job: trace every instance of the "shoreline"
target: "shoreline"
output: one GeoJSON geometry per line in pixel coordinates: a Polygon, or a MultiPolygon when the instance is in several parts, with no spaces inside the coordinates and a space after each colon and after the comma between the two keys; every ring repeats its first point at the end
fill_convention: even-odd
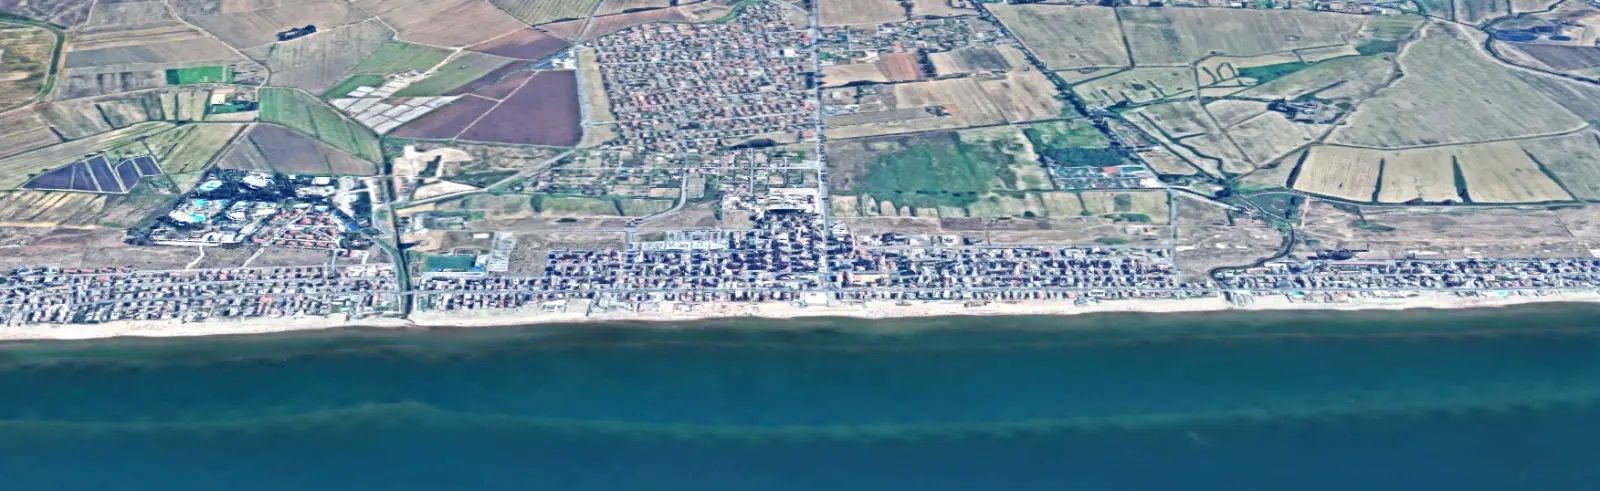
{"type": "Polygon", "coordinates": [[[118,321],[99,324],[46,324],[18,327],[0,327],[0,342],[9,341],[108,339],[121,337],[162,338],[252,335],[355,328],[409,330],[485,328],[557,324],[643,323],[643,328],[679,329],[672,323],[713,320],[750,319],[774,320],[819,318],[894,319],[971,316],[1071,316],[1102,313],[1133,313],[1166,314],[1269,311],[1376,311],[1485,309],[1544,303],[1600,303],[1600,292],[1462,297],[1448,292],[1432,292],[1403,297],[1356,297],[1344,302],[1293,302],[1285,295],[1257,296],[1250,305],[1234,305],[1220,297],[1191,299],[1117,300],[1082,306],[1060,300],[994,301],[971,306],[962,301],[929,301],[902,305],[889,301],[823,306],[800,306],[792,303],[658,304],[658,309],[642,312],[550,313],[510,310],[455,312],[426,312],[413,315],[411,319],[378,318],[349,321],[317,317],[257,318],[186,323],[167,321],[118,321]]]}

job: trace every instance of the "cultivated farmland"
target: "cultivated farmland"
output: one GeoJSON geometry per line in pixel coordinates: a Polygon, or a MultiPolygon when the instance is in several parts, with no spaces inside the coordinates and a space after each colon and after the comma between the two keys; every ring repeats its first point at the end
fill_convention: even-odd
{"type": "Polygon", "coordinates": [[[1496,142],[1475,145],[1457,155],[1457,163],[1465,180],[1471,201],[1479,203],[1509,203],[1563,201],[1570,200],[1571,196],[1562,189],[1560,185],[1543,173],[1539,167],[1515,142],[1496,142]]]}
{"type": "Polygon", "coordinates": [[[1600,136],[1591,130],[1556,137],[1522,141],[1518,142],[1523,149],[1544,168],[1552,172],[1563,185],[1579,199],[1600,199],[1600,136]]]}
{"type": "Polygon", "coordinates": [[[245,50],[246,54],[262,62],[272,71],[271,84],[275,86],[295,87],[317,93],[325,91],[341,81],[350,70],[393,38],[393,32],[377,21],[367,21],[361,23],[315,34],[285,42],[271,44],[245,50]]]}
{"type": "Polygon", "coordinates": [[[227,123],[225,124],[194,124],[182,126],[147,138],[144,143],[166,173],[177,174],[201,172],[210,168],[214,158],[247,124],[227,123]]]}
{"type": "Polygon", "coordinates": [[[1023,52],[1013,46],[998,46],[994,47],[968,47],[951,51],[932,53],[927,55],[937,76],[968,74],[978,72],[1006,72],[1023,69],[1028,66],[1028,60],[1023,52]]]}
{"type": "Polygon", "coordinates": [[[169,123],[145,123],[118,130],[35,150],[22,154],[0,159],[0,189],[14,189],[22,185],[35,174],[44,170],[59,167],[82,158],[87,155],[107,150],[124,145],[137,139],[170,129],[174,126],[169,123]]]}
{"type": "Polygon", "coordinates": [[[1365,17],[1303,10],[1273,10],[1198,8],[1125,8],[1120,10],[1122,28],[1130,47],[1133,60],[1140,64],[1180,64],[1192,62],[1215,52],[1231,56],[1255,56],[1295,49],[1341,44],[1362,27],[1365,17]]]}
{"type": "Polygon", "coordinates": [[[671,0],[606,0],[595,15],[609,15],[648,9],[657,9],[669,7],[676,3],[671,0]]]}
{"type": "Polygon", "coordinates": [[[49,79],[49,66],[56,53],[57,36],[45,28],[33,27],[11,26],[0,24],[0,112],[28,103],[41,92],[49,79]]]}
{"type": "Polygon", "coordinates": [[[514,16],[530,24],[543,24],[562,20],[581,19],[588,18],[595,10],[602,0],[491,0],[497,6],[514,16]]]}
{"type": "Polygon", "coordinates": [[[344,0],[283,0],[268,2],[229,0],[177,0],[173,3],[184,19],[216,36],[225,43],[240,49],[276,42],[276,34],[288,28],[314,24],[324,31],[366,20],[370,17],[344,0]]]}
{"type": "Polygon", "coordinates": [[[869,25],[907,20],[907,10],[894,0],[817,0],[817,11],[820,24],[824,26],[869,25]]]}
{"type": "Polygon", "coordinates": [[[539,60],[561,51],[571,46],[569,42],[545,32],[531,28],[522,30],[472,46],[470,50],[486,54],[521,60],[539,60]]]}
{"type": "MultiPolygon", "coordinates": [[[[508,58],[473,52],[460,52],[427,77],[397,92],[395,96],[406,97],[437,96],[444,95],[457,95],[461,93],[458,89],[473,82],[486,77],[498,79],[490,76],[515,61],[508,58]]],[[[498,80],[485,80],[483,85],[491,84],[498,80]]]]}
{"type": "Polygon", "coordinates": [[[1074,85],[1072,90],[1091,106],[1109,107],[1120,103],[1143,104],[1165,99],[1193,95],[1194,81],[1192,69],[1182,67],[1171,67],[1169,68],[1136,68],[1074,85]]]}
{"type": "Polygon", "coordinates": [[[1115,67],[1128,66],[1131,62],[1117,25],[1117,13],[1110,7],[1087,7],[1044,5],[1015,5],[993,4],[987,8],[1051,69],[1072,69],[1090,67],[1115,67]]]}
{"type": "Polygon", "coordinates": [[[137,26],[118,26],[89,29],[76,32],[66,59],[66,68],[84,68],[134,64],[197,64],[239,61],[239,56],[225,45],[188,26],[174,22],[137,26]]]}
{"type": "Polygon", "coordinates": [[[44,118],[36,111],[24,109],[0,113],[0,157],[7,157],[60,142],[61,138],[54,133],[44,118]]]}
{"type": "Polygon", "coordinates": [[[398,31],[398,37],[402,40],[434,46],[463,47],[481,43],[527,26],[485,0],[352,0],[355,5],[377,16],[398,31]]]}
{"type": "Polygon", "coordinates": [[[1463,202],[1455,181],[1455,147],[1437,147],[1424,149],[1397,151],[1370,151],[1381,159],[1383,168],[1378,201],[1384,203],[1405,203],[1417,200],[1426,203],[1463,202]]]}
{"type": "Polygon", "coordinates": [[[1293,150],[1305,146],[1320,136],[1332,126],[1293,123],[1281,112],[1270,111],[1262,113],[1226,130],[1250,162],[1259,165],[1284,156],[1293,150]]]}
{"type": "Polygon", "coordinates": [[[342,150],[284,128],[268,125],[256,125],[241,139],[231,146],[219,161],[219,166],[231,169],[258,170],[287,173],[330,175],[372,175],[376,173],[376,167],[373,163],[356,157],[342,150]]]}
{"type": "Polygon", "coordinates": [[[1355,56],[1321,61],[1310,66],[1233,94],[1236,96],[1269,100],[1280,99],[1292,99],[1311,94],[1323,99],[1358,99],[1368,97],[1379,88],[1387,85],[1395,70],[1395,62],[1379,56],[1355,56]]]}
{"type": "Polygon", "coordinates": [[[453,54],[450,50],[428,46],[396,41],[391,41],[385,43],[359,62],[349,73],[358,74],[384,75],[411,71],[424,72],[432,68],[453,54]]]}
{"type": "Polygon", "coordinates": [[[334,110],[308,95],[291,89],[262,89],[259,96],[261,109],[260,117],[262,121],[276,123],[296,129],[361,158],[373,162],[381,161],[381,153],[376,136],[368,129],[352,121],[344,119],[334,110]]]}
{"type": "Polygon", "coordinates": [[[497,107],[491,110],[479,121],[460,135],[462,140],[501,143],[558,146],[574,146],[583,138],[578,104],[576,75],[574,71],[551,71],[538,73],[497,107]]]}
{"type": "Polygon", "coordinates": [[[1405,76],[1359,106],[1331,136],[1328,141],[1343,144],[1393,148],[1448,143],[1465,143],[1567,131],[1585,125],[1584,121],[1481,54],[1475,42],[1456,27],[1445,24],[1432,24],[1426,28],[1426,35],[1407,49],[1399,58],[1405,76]]]}
{"type": "Polygon", "coordinates": [[[1313,146],[1301,165],[1297,175],[1291,184],[1293,188],[1310,193],[1362,202],[1371,201],[1376,194],[1380,172],[1381,152],[1367,149],[1327,146],[1313,146]]]}

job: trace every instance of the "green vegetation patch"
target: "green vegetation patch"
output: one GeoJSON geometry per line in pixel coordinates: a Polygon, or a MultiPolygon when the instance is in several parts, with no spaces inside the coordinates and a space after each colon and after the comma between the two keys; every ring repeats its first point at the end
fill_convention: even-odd
{"type": "Polygon", "coordinates": [[[370,55],[359,62],[350,73],[357,74],[373,74],[380,75],[413,71],[423,72],[434,67],[451,55],[452,51],[446,49],[396,41],[388,41],[370,55]]]}
{"type": "Polygon", "coordinates": [[[535,210],[539,212],[554,215],[585,216],[617,216],[622,215],[616,200],[591,197],[582,197],[535,195],[532,201],[535,210]]]}
{"type": "Polygon", "coordinates": [[[984,159],[969,159],[963,150],[960,137],[952,133],[946,138],[930,138],[922,144],[882,157],[855,186],[852,192],[869,195],[878,201],[891,201],[897,205],[914,207],[965,206],[972,203],[979,194],[989,190],[993,179],[1003,167],[1003,162],[984,159]]]}
{"type": "Polygon", "coordinates": [[[329,99],[345,97],[352,91],[359,87],[364,86],[376,87],[382,85],[385,81],[384,76],[380,75],[363,74],[351,76],[332,88],[323,93],[321,97],[329,99]]]}
{"type": "Polygon", "coordinates": [[[1254,79],[1258,85],[1262,84],[1309,67],[1312,64],[1301,62],[1291,62],[1278,64],[1253,67],[1243,68],[1237,70],[1239,77],[1254,79]]]}
{"type": "Polygon", "coordinates": [[[676,202],[674,200],[652,199],[624,199],[619,201],[618,205],[623,215],[633,217],[649,216],[665,212],[673,208],[676,202]]]}
{"type": "Polygon", "coordinates": [[[180,85],[202,83],[228,83],[232,81],[232,73],[228,66],[207,66],[205,67],[181,68],[166,70],[166,80],[168,85],[180,85]]]}
{"type": "Polygon", "coordinates": [[[1088,122],[1079,120],[1070,122],[1056,122],[1030,126],[1023,130],[1024,134],[1034,146],[1034,150],[1046,164],[1066,167],[1102,167],[1119,165],[1125,161],[1125,157],[1120,151],[1110,148],[1110,141],[1100,130],[1088,122]]]}
{"type": "Polygon", "coordinates": [[[399,91],[394,95],[402,97],[440,96],[488,74],[515,61],[508,58],[467,51],[463,51],[429,76],[399,91]]]}
{"type": "Polygon", "coordinates": [[[423,258],[422,267],[424,272],[462,272],[473,271],[477,257],[468,255],[428,255],[423,258]]]}
{"type": "Polygon", "coordinates": [[[264,88],[259,92],[260,106],[260,117],[262,121],[277,123],[301,131],[338,148],[345,150],[358,157],[373,162],[382,162],[382,156],[377,136],[368,129],[342,117],[332,108],[298,90],[278,88],[264,88]]]}

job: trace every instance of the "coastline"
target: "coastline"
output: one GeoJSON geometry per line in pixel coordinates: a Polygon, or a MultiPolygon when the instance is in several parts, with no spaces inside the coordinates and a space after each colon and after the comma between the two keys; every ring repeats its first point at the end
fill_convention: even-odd
{"type": "Polygon", "coordinates": [[[348,328],[379,329],[453,329],[522,326],[544,324],[589,324],[618,322],[641,323],[647,327],[676,328],[672,323],[718,319],[750,318],[771,320],[834,317],[839,318],[874,319],[971,316],[1068,316],[1102,313],[1140,313],[1163,314],[1268,311],[1344,311],[1445,310],[1495,308],[1542,303],[1600,303],[1600,292],[1463,297],[1443,291],[1394,298],[1358,297],[1342,302],[1296,302],[1283,295],[1257,296],[1250,305],[1234,305],[1219,297],[1214,298],[1107,301],[1084,306],[1058,300],[992,302],[971,306],[962,301],[930,301],[902,305],[889,301],[823,306],[802,306],[790,303],[660,304],[656,310],[585,314],[532,312],[525,310],[492,310],[416,313],[409,319],[379,318],[346,321],[320,317],[252,318],[186,323],[167,321],[119,321],[97,324],[51,324],[0,328],[0,341],[57,340],[81,340],[126,337],[156,338],[253,335],[348,328]]]}

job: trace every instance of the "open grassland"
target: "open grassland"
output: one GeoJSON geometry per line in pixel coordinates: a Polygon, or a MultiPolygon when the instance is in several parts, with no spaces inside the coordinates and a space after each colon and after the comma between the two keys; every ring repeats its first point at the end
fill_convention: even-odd
{"type": "Polygon", "coordinates": [[[1147,164],[1151,169],[1159,174],[1185,176],[1198,174],[1199,170],[1190,164],[1184,158],[1164,147],[1159,146],[1138,153],[1139,158],[1147,164]]]}
{"type": "Polygon", "coordinates": [[[987,8],[1048,67],[1055,70],[1091,67],[1117,67],[1130,65],[1131,61],[1125,49],[1117,21],[1117,12],[1110,7],[1042,5],[1017,5],[991,4],[987,8]]]}
{"type": "Polygon", "coordinates": [[[39,27],[0,24],[0,112],[22,106],[33,100],[50,83],[50,66],[56,54],[58,38],[52,31],[39,27]]]}
{"type": "Polygon", "coordinates": [[[1198,154],[1218,161],[1221,170],[1226,173],[1235,174],[1241,174],[1253,171],[1254,167],[1236,144],[1221,132],[1190,136],[1180,139],[1177,143],[1188,148],[1198,154]]]}
{"type": "Polygon", "coordinates": [[[173,4],[184,19],[214,35],[225,43],[240,49],[276,42],[276,34],[288,28],[315,24],[321,30],[328,30],[365,20],[370,17],[344,0],[289,0],[267,1],[203,0],[175,0],[173,4]]]}
{"type": "Polygon", "coordinates": [[[869,25],[903,21],[907,19],[907,13],[897,0],[817,0],[817,10],[819,21],[822,26],[869,25]]]}
{"type": "Polygon", "coordinates": [[[1399,59],[1404,76],[1359,106],[1346,120],[1346,124],[1333,132],[1329,142],[1389,148],[1452,143],[1467,143],[1559,132],[1582,126],[1585,122],[1506,69],[1481,54],[1475,41],[1457,27],[1446,24],[1430,24],[1422,39],[1409,46],[1399,59]]]}
{"type": "Polygon", "coordinates": [[[325,91],[341,81],[359,62],[393,39],[393,32],[378,21],[371,20],[349,26],[317,33],[289,41],[261,46],[245,50],[246,54],[263,63],[271,72],[270,85],[300,88],[317,93],[325,91]]]}
{"type": "Polygon", "coordinates": [[[1580,199],[1591,200],[1600,199],[1600,135],[1592,131],[1586,131],[1563,136],[1522,141],[1518,142],[1522,148],[1545,169],[1553,173],[1566,189],[1580,199]]]}
{"type": "Polygon", "coordinates": [[[486,76],[516,61],[508,58],[473,52],[463,51],[448,60],[432,74],[396,93],[397,96],[408,97],[433,96],[447,95],[471,82],[486,76]]]}
{"type": "Polygon", "coordinates": [[[1425,203],[1464,202],[1455,181],[1455,165],[1458,148],[1448,147],[1437,147],[1424,149],[1397,151],[1367,150],[1368,155],[1382,159],[1383,171],[1378,199],[1382,203],[1401,203],[1416,202],[1425,203]]]}
{"type": "Polygon", "coordinates": [[[75,31],[66,60],[66,68],[84,68],[134,64],[172,65],[179,64],[190,65],[239,61],[239,56],[226,45],[195,29],[177,22],[167,22],[158,24],[134,26],[115,26],[75,31]]]}
{"type": "Polygon", "coordinates": [[[1187,67],[1159,67],[1157,68],[1136,68],[1074,85],[1072,90],[1083,99],[1085,103],[1091,106],[1109,107],[1126,102],[1130,104],[1143,104],[1176,97],[1192,96],[1194,91],[1194,81],[1193,72],[1187,67]]]}
{"type": "Polygon", "coordinates": [[[606,122],[615,121],[616,117],[611,110],[599,63],[593,48],[582,48],[579,53],[582,87],[586,109],[585,114],[590,122],[606,122]]]}
{"type": "Polygon", "coordinates": [[[261,121],[276,123],[298,130],[370,162],[379,162],[382,158],[377,138],[370,130],[352,121],[344,119],[330,107],[307,95],[296,90],[268,88],[260,91],[261,121]]]}
{"type": "MultiPolygon", "coordinates": [[[[541,24],[564,20],[581,19],[589,17],[602,0],[490,0],[498,7],[529,24],[541,24]]],[[[614,0],[607,3],[624,3],[614,0]]]]}
{"type": "Polygon", "coordinates": [[[1404,41],[1410,38],[1420,25],[1424,23],[1425,17],[1411,15],[1387,15],[1370,17],[1366,24],[1357,36],[1356,49],[1359,54],[1366,56],[1388,53],[1396,53],[1404,41]]]}
{"type": "Polygon", "coordinates": [[[1571,195],[1564,191],[1560,185],[1546,175],[1532,159],[1514,142],[1497,142],[1475,145],[1468,151],[1461,152],[1456,159],[1471,201],[1478,203],[1511,203],[1565,201],[1571,199],[1571,195]]]}
{"type": "Polygon", "coordinates": [[[226,66],[203,66],[199,67],[166,69],[167,85],[181,85],[207,83],[227,83],[232,81],[231,70],[226,66]]]}
{"type": "Polygon", "coordinates": [[[1006,72],[1021,69],[1029,65],[1025,54],[1014,46],[985,47],[970,47],[928,54],[929,61],[933,65],[935,75],[942,76],[966,74],[980,72],[1006,72]]]}
{"type": "Polygon", "coordinates": [[[1127,217],[1126,221],[1145,223],[1164,224],[1169,222],[1168,196],[1166,191],[1157,190],[1149,191],[1085,191],[1081,193],[1084,210],[1091,214],[1127,217]]]}
{"type": "Polygon", "coordinates": [[[463,47],[477,44],[526,27],[523,23],[485,0],[352,0],[356,6],[378,17],[398,32],[398,39],[421,44],[446,47],[463,47]]]}
{"type": "Polygon", "coordinates": [[[216,156],[220,153],[247,124],[227,123],[225,124],[194,124],[182,126],[147,138],[144,143],[162,167],[165,173],[178,174],[202,172],[210,168],[216,156]]]}
{"type": "Polygon", "coordinates": [[[453,53],[449,50],[435,47],[395,41],[391,41],[383,44],[360,62],[349,72],[353,74],[384,75],[411,71],[424,72],[441,63],[453,53]]]}
{"type": "Polygon", "coordinates": [[[1234,96],[1267,100],[1292,99],[1310,95],[1323,99],[1358,99],[1366,97],[1387,84],[1394,74],[1395,62],[1380,56],[1356,56],[1321,61],[1304,68],[1234,94],[1234,96]]]}
{"type": "Polygon", "coordinates": [[[38,112],[24,108],[0,114],[0,157],[7,157],[60,142],[61,138],[54,133],[47,122],[38,112]]]}
{"type": "Polygon", "coordinates": [[[567,197],[538,195],[533,198],[534,209],[538,211],[541,216],[555,217],[622,216],[616,200],[587,197],[567,197]]]}
{"type": "Polygon", "coordinates": [[[0,159],[0,189],[14,189],[19,187],[41,171],[63,166],[91,154],[105,151],[122,146],[141,138],[165,131],[173,127],[171,123],[146,123],[126,128],[35,150],[22,154],[0,159]]]}
{"type": "Polygon", "coordinates": [[[1183,161],[1210,175],[1221,177],[1221,163],[1218,159],[1197,154],[1194,150],[1176,141],[1177,139],[1167,134],[1165,130],[1153,122],[1153,119],[1142,113],[1147,108],[1140,108],[1125,114],[1125,122],[1138,129],[1159,145],[1183,161]]]}
{"type": "Polygon", "coordinates": [[[1454,0],[1455,10],[1455,19],[1463,23],[1477,25],[1483,22],[1512,14],[1510,0],[1454,0]]]}
{"type": "Polygon", "coordinates": [[[1128,119],[1134,121],[1144,120],[1154,125],[1167,138],[1181,138],[1212,133],[1218,130],[1204,112],[1200,104],[1192,98],[1168,103],[1141,107],[1125,113],[1128,119]]]}
{"type": "Polygon", "coordinates": [[[1302,163],[1292,185],[1294,189],[1315,194],[1363,202],[1371,201],[1377,190],[1381,161],[1381,153],[1366,149],[1329,146],[1313,146],[1302,163]]]}
{"type": "Polygon", "coordinates": [[[1215,52],[1230,56],[1248,57],[1296,49],[1342,44],[1347,36],[1355,34],[1365,21],[1363,16],[1296,10],[1217,9],[1210,8],[1124,8],[1119,11],[1122,21],[1121,26],[1129,45],[1134,62],[1141,64],[1183,64],[1198,60],[1215,52]]]}
{"type": "Polygon", "coordinates": [[[1225,128],[1231,127],[1243,122],[1268,111],[1268,103],[1264,101],[1233,99],[1216,99],[1205,104],[1205,110],[1216,119],[1218,124],[1225,128]]]}
{"type": "Polygon", "coordinates": [[[1273,111],[1259,114],[1227,130],[1233,141],[1237,143],[1246,158],[1256,166],[1282,157],[1294,150],[1311,143],[1332,127],[1328,125],[1299,124],[1289,120],[1283,113],[1273,111]]]}
{"type": "Polygon", "coordinates": [[[78,139],[109,131],[114,128],[101,113],[98,107],[91,101],[64,101],[36,106],[36,110],[48,121],[58,134],[67,139],[78,139]]]}

